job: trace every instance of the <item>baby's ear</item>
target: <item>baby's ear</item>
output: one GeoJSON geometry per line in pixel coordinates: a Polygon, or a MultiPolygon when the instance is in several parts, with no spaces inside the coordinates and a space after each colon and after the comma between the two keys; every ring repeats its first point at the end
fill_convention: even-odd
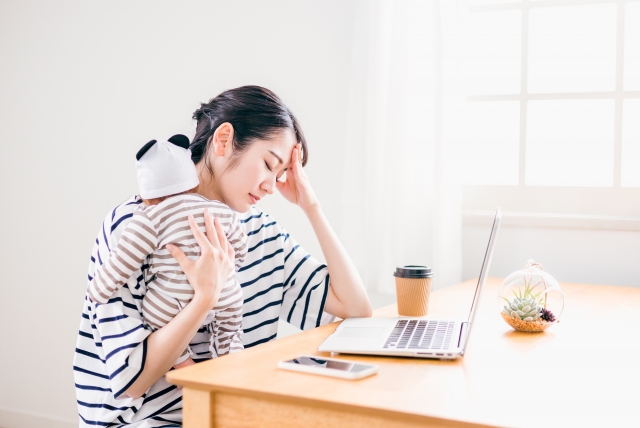
{"type": "Polygon", "coordinates": [[[184,135],[180,134],[177,134],[168,139],[168,141],[176,145],[185,149],[188,149],[190,144],[188,137],[184,135]]]}
{"type": "Polygon", "coordinates": [[[136,160],[138,160],[139,161],[142,157],[157,141],[158,140],[152,140],[147,143],[140,149],[136,155],[136,160]]]}

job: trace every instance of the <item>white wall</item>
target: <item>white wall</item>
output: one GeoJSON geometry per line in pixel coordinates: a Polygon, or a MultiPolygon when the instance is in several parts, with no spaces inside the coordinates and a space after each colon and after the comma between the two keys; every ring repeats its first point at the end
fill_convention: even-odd
{"type": "MultiPolygon", "coordinates": [[[[2,207],[0,226],[0,303],[0,427],[78,425],[71,365],[83,298],[90,250],[106,211],[137,191],[133,159],[137,149],[149,139],[167,137],[179,131],[192,135],[191,112],[223,90],[246,84],[261,84],[277,92],[297,115],[310,142],[311,161],[307,169],[330,220],[336,219],[339,208],[334,202],[339,177],[331,173],[341,167],[339,152],[343,146],[350,59],[351,23],[359,3],[338,1],[309,2],[285,1],[202,2],[104,1],[0,1],[0,184],[2,207]]],[[[312,253],[319,253],[313,234],[299,212],[289,209],[278,195],[267,202],[267,207],[312,253]]]]}
{"type": "MultiPolygon", "coordinates": [[[[537,226],[522,226],[505,224],[499,232],[491,268],[489,274],[496,277],[505,277],[511,273],[523,268],[526,260],[533,259],[542,264],[544,269],[560,281],[593,284],[603,284],[640,287],[640,231],[573,228],[560,228],[537,226]]],[[[491,224],[490,220],[485,224],[464,224],[462,231],[463,265],[462,279],[476,278],[479,274],[490,231],[491,224]]]]}

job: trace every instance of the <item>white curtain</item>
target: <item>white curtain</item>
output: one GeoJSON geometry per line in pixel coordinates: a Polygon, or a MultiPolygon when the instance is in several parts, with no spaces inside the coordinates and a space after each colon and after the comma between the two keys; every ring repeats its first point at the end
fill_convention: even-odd
{"type": "Polygon", "coordinates": [[[455,67],[449,67],[447,59],[456,47],[455,39],[447,36],[456,32],[448,23],[454,21],[437,1],[374,1],[362,3],[362,12],[354,26],[353,72],[349,100],[347,141],[342,178],[340,236],[357,266],[369,292],[395,293],[393,271],[397,265],[426,264],[434,270],[434,289],[458,283],[461,277],[461,188],[458,183],[455,113],[461,99],[456,82],[455,67]]]}

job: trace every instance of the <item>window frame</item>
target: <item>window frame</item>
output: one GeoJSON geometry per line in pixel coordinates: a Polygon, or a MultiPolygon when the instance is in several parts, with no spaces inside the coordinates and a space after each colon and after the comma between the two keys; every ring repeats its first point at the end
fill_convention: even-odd
{"type": "Polygon", "coordinates": [[[640,187],[625,187],[621,186],[622,164],[622,120],[624,99],[640,99],[640,90],[624,90],[624,45],[625,5],[637,0],[551,0],[537,1],[524,0],[515,3],[475,6],[468,7],[470,13],[478,13],[511,10],[521,10],[521,47],[520,94],[470,95],[466,97],[467,102],[505,101],[520,101],[519,166],[518,185],[463,185],[463,212],[467,223],[474,216],[483,217],[500,205],[507,216],[520,218],[516,223],[521,225],[532,224],[569,224],[572,217],[595,228],[637,230],[633,219],[640,219],[640,187]],[[615,104],[613,185],[599,187],[577,186],[538,186],[526,185],[526,146],[527,112],[529,101],[544,100],[576,100],[581,99],[613,99],[615,104]],[[615,90],[600,92],[528,93],[529,20],[530,10],[537,8],[592,5],[594,4],[616,4],[617,9],[616,36],[616,71],[615,90]]]}

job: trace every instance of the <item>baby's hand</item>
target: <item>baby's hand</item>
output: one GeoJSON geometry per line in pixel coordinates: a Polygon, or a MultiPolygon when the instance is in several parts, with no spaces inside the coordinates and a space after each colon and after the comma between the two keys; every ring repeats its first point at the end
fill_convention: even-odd
{"type": "MultiPolygon", "coordinates": [[[[195,362],[190,358],[188,358],[188,359],[182,362],[173,366],[174,369],[178,369],[190,366],[195,364],[195,362]]],[[[180,390],[182,389],[182,386],[177,386],[177,389],[180,390]]]]}
{"type": "Polygon", "coordinates": [[[195,362],[190,358],[187,359],[181,363],[177,364],[173,366],[174,369],[178,369],[190,366],[195,364],[195,362]]]}

